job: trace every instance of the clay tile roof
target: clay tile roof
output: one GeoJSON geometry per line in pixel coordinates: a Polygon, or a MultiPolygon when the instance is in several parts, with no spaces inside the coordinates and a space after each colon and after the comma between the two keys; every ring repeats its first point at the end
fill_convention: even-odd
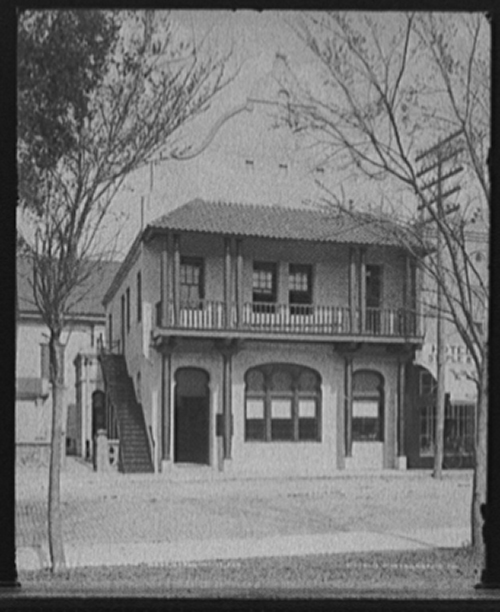
{"type": "Polygon", "coordinates": [[[320,209],[310,209],[288,208],[277,206],[248,205],[205,201],[201,199],[195,199],[152,222],[147,228],[152,231],[165,229],[231,235],[260,237],[276,239],[300,240],[367,245],[375,245],[400,246],[401,244],[392,233],[377,224],[372,223],[368,215],[356,215],[320,209]]]}

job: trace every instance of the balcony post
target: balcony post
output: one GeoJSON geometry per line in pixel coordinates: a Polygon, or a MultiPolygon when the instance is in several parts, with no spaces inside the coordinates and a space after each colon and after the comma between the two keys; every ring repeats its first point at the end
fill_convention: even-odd
{"type": "Polygon", "coordinates": [[[176,327],[179,323],[180,317],[180,237],[177,233],[174,236],[174,267],[173,272],[174,306],[174,324],[176,327]]]}
{"type": "Polygon", "coordinates": [[[356,269],[356,250],[354,247],[350,247],[349,252],[349,303],[351,327],[349,331],[353,333],[358,332],[358,323],[357,310],[356,306],[358,301],[357,296],[356,269]]]}
{"type": "Polygon", "coordinates": [[[353,404],[353,395],[352,391],[353,379],[353,357],[350,355],[345,355],[345,374],[344,385],[345,407],[345,453],[346,457],[352,457],[352,426],[353,404]]]}
{"type": "Polygon", "coordinates": [[[360,330],[363,334],[366,330],[366,249],[362,248],[359,251],[359,298],[360,320],[360,330]]]}
{"type": "Polygon", "coordinates": [[[415,271],[414,275],[415,289],[415,335],[419,336],[425,334],[424,321],[424,317],[422,297],[424,281],[424,277],[421,264],[417,261],[415,261],[415,271]]]}
{"type": "Polygon", "coordinates": [[[406,254],[405,257],[404,291],[403,302],[403,329],[401,330],[405,336],[411,335],[414,331],[412,324],[411,326],[412,318],[412,314],[414,310],[414,305],[412,304],[413,284],[411,259],[410,255],[406,254]]]}
{"type": "Polygon", "coordinates": [[[236,280],[235,284],[236,294],[236,306],[237,318],[238,326],[241,327],[243,320],[243,268],[242,245],[242,240],[237,238],[236,243],[236,280]]]}
{"type": "Polygon", "coordinates": [[[162,243],[161,258],[161,319],[160,323],[161,327],[168,327],[169,323],[168,317],[170,296],[170,284],[169,282],[170,278],[169,270],[171,266],[171,261],[169,256],[170,250],[170,235],[168,234],[164,236],[162,243]]]}
{"type": "Polygon", "coordinates": [[[224,256],[225,260],[224,271],[224,303],[225,323],[225,327],[228,328],[231,326],[231,298],[232,294],[231,287],[231,275],[232,263],[231,242],[230,238],[225,237],[224,240],[224,256]]]}

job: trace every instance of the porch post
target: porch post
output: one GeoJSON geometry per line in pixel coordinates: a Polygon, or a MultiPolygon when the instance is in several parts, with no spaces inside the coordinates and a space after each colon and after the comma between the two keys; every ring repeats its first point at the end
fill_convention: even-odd
{"type": "Polygon", "coordinates": [[[356,271],[356,257],[357,251],[354,247],[350,247],[349,252],[349,303],[351,327],[350,332],[357,333],[359,326],[359,319],[357,315],[357,294],[356,271]]]}
{"type": "Polygon", "coordinates": [[[232,413],[232,362],[233,356],[242,348],[242,343],[236,340],[225,339],[217,342],[216,345],[223,359],[222,402],[222,426],[223,448],[223,460],[232,459],[233,414],[232,413]]]}
{"type": "Polygon", "coordinates": [[[236,293],[236,308],[238,325],[241,326],[243,322],[243,293],[242,289],[243,285],[242,278],[243,280],[243,268],[242,245],[242,240],[237,238],[236,243],[236,281],[235,285],[236,293]]]}
{"type": "Polygon", "coordinates": [[[171,426],[170,428],[172,409],[171,384],[172,376],[172,354],[175,348],[175,342],[171,337],[168,342],[164,343],[161,348],[162,361],[161,382],[161,438],[162,442],[161,453],[161,459],[165,461],[171,460],[171,446],[170,442],[171,434],[171,426]]]}
{"type": "Polygon", "coordinates": [[[232,294],[231,285],[231,278],[232,276],[231,271],[232,265],[231,242],[230,238],[225,237],[224,240],[224,252],[225,256],[224,275],[224,299],[225,327],[227,328],[231,327],[231,298],[232,294]]]}
{"type": "Polygon", "coordinates": [[[397,453],[398,457],[405,457],[405,443],[404,439],[405,431],[405,385],[406,361],[403,357],[398,362],[398,425],[397,429],[398,433],[397,444],[397,453]]]}
{"type": "Polygon", "coordinates": [[[360,330],[363,334],[366,330],[366,249],[362,248],[359,251],[359,266],[358,270],[359,278],[359,299],[360,321],[360,330]]]}
{"type": "Polygon", "coordinates": [[[224,433],[224,459],[231,459],[232,453],[231,443],[232,441],[232,396],[231,392],[232,382],[232,355],[230,351],[224,351],[223,354],[223,411],[224,433]]]}
{"type": "Polygon", "coordinates": [[[344,385],[345,407],[345,451],[346,457],[352,457],[352,427],[353,405],[353,395],[352,391],[353,377],[353,357],[349,355],[345,357],[345,376],[344,385]]]}
{"type": "Polygon", "coordinates": [[[170,247],[170,235],[168,234],[164,236],[162,241],[161,262],[161,319],[160,323],[161,327],[168,327],[170,322],[168,317],[170,296],[170,276],[169,272],[170,264],[170,259],[169,255],[170,247]]]}
{"type": "Polygon", "coordinates": [[[180,298],[180,237],[177,233],[174,237],[174,261],[173,278],[174,300],[174,323],[176,326],[179,324],[180,298]]]}

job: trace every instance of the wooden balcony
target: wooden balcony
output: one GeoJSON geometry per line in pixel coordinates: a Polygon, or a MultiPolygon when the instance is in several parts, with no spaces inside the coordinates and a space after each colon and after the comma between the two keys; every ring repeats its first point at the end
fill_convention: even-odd
{"type": "Polygon", "coordinates": [[[158,302],[155,309],[155,335],[174,335],[228,337],[260,337],[267,336],[271,339],[289,338],[294,337],[314,340],[379,341],[399,342],[406,341],[421,341],[423,335],[418,315],[414,312],[401,309],[366,309],[362,312],[358,309],[352,310],[344,306],[300,305],[269,303],[244,303],[239,306],[234,303],[228,307],[224,301],[199,300],[191,303],[182,303],[176,308],[174,302],[168,302],[165,320],[162,320],[162,303],[158,302]]]}

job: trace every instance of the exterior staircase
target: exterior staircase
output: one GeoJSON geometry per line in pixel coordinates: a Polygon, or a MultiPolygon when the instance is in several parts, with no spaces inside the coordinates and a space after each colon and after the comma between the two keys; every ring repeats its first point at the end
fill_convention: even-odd
{"type": "Polygon", "coordinates": [[[124,355],[118,355],[101,353],[100,359],[108,400],[112,405],[117,419],[119,438],[119,471],[126,473],[146,473],[154,471],[151,455],[151,451],[144,418],[140,404],[136,400],[132,379],[128,374],[124,355]]]}

